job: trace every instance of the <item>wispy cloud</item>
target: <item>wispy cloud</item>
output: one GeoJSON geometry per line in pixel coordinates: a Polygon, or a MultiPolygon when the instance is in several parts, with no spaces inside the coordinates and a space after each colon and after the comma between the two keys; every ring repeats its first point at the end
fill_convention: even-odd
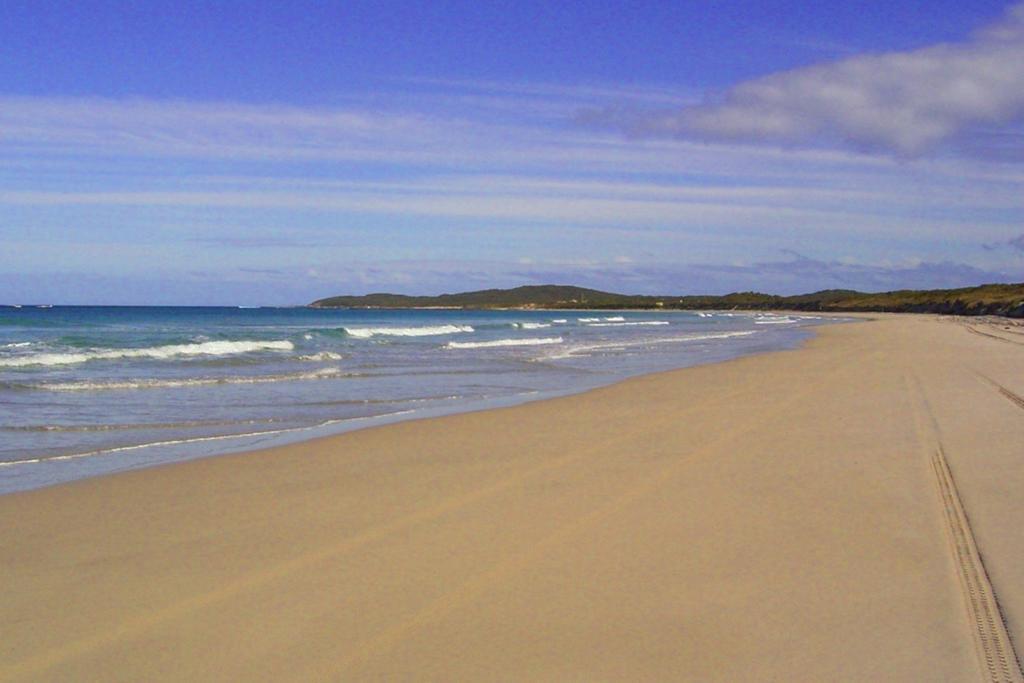
{"type": "MultiPolygon", "coordinates": [[[[768,151],[722,146],[708,150],[679,141],[640,143],[623,138],[618,132],[588,130],[571,124],[573,113],[585,102],[609,102],[592,92],[584,101],[571,92],[546,96],[542,112],[536,108],[536,97],[517,93],[514,88],[497,88],[468,108],[464,100],[480,95],[476,91],[453,93],[448,85],[441,92],[412,97],[407,94],[372,102],[358,100],[335,107],[97,98],[0,97],[0,145],[9,163],[23,163],[26,156],[40,163],[71,157],[221,160],[241,162],[297,162],[350,163],[409,168],[510,169],[571,169],[576,172],[661,172],[683,169],[695,162],[714,163],[718,172],[748,168],[750,156],[757,156],[766,174],[789,162],[768,151]]],[[[867,167],[873,160],[856,156],[805,152],[795,155],[808,163],[867,167]]],[[[648,101],[639,87],[625,92],[638,101],[648,101]]]]}
{"type": "Polygon", "coordinates": [[[589,112],[587,120],[618,123],[638,135],[665,135],[708,140],[738,140],[791,144],[845,143],[857,148],[886,151],[902,156],[918,156],[981,128],[1014,124],[1024,117],[1024,3],[1010,7],[1004,19],[960,43],[941,44],[911,51],[859,56],[777,73],[737,84],[707,103],[647,114],[628,110],[589,112]]]}
{"type": "Polygon", "coordinates": [[[249,234],[227,235],[201,235],[188,238],[192,242],[202,245],[247,249],[271,249],[317,247],[329,245],[329,241],[322,239],[318,240],[305,237],[297,237],[284,233],[275,235],[257,235],[249,234]]]}
{"type": "Polygon", "coordinates": [[[992,251],[1009,249],[1024,252],[1024,234],[1020,234],[1007,240],[991,243],[983,244],[984,249],[992,251]]]}
{"type": "Polygon", "coordinates": [[[794,294],[829,288],[852,289],[863,291],[886,291],[907,288],[928,289],[978,285],[982,283],[1024,279],[1024,270],[1009,271],[986,269],[955,261],[919,261],[899,263],[862,263],[814,259],[791,252],[788,258],[750,262],[745,264],[712,263],[692,264],[598,264],[576,267],[540,265],[515,271],[521,279],[536,282],[550,281],[561,273],[572,272],[575,281],[599,288],[611,282],[628,291],[657,294],[723,294],[736,291],[755,290],[767,293],[794,294]]]}
{"type": "Polygon", "coordinates": [[[679,264],[656,259],[641,262],[623,258],[599,259],[524,259],[522,263],[489,260],[403,259],[381,262],[338,261],[319,264],[313,271],[299,267],[275,270],[273,276],[282,279],[305,278],[314,282],[327,283],[336,290],[356,293],[379,289],[394,291],[443,293],[463,286],[506,286],[566,282],[626,292],[669,295],[676,294],[723,293],[752,289],[783,294],[803,293],[820,288],[838,288],[877,291],[905,288],[935,288],[963,286],[1024,278],[1024,270],[1008,271],[987,269],[956,261],[859,262],[812,258],[796,252],[782,250],[779,258],[741,263],[714,262],[679,264]]]}
{"type": "MultiPolygon", "coordinates": [[[[897,232],[904,236],[957,238],[976,225],[970,218],[908,218],[899,206],[886,209],[882,199],[878,205],[854,210],[857,193],[831,196],[829,192],[712,188],[650,194],[652,188],[620,186],[617,191],[555,192],[541,188],[516,192],[494,186],[488,191],[453,189],[441,193],[429,185],[418,190],[358,189],[331,192],[234,190],[212,191],[148,191],[106,192],[0,191],[0,202],[13,206],[157,207],[253,210],[272,209],[336,214],[340,213],[468,219],[535,224],[560,224],[563,230],[578,227],[626,226],[636,229],[651,228],[667,234],[685,232],[684,228],[742,228],[749,225],[766,235],[781,231],[817,237],[827,233],[849,233],[853,224],[860,235],[887,236],[897,232]]],[[[247,236],[238,245],[252,242],[247,236]]]]}
{"type": "Polygon", "coordinates": [[[714,294],[751,290],[783,294],[803,293],[822,288],[847,288],[865,291],[966,286],[987,282],[1024,280],[1024,270],[992,270],[954,261],[858,262],[816,259],[790,252],[775,259],[756,260],[745,263],[710,262],[683,264],[657,259],[633,261],[625,258],[591,259],[537,259],[503,260],[435,258],[386,259],[369,261],[329,257],[299,265],[256,267],[232,267],[210,262],[181,272],[152,268],[127,274],[62,272],[57,274],[0,270],[0,289],[9,301],[30,302],[96,303],[95,292],[104,292],[103,303],[116,303],[301,304],[317,298],[344,293],[358,294],[379,291],[414,294],[433,294],[491,287],[508,287],[526,284],[567,283],[626,293],[669,295],[714,294]]]}
{"type": "Polygon", "coordinates": [[[379,288],[424,291],[559,280],[632,291],[725,291],[742,287],[800,291],[823,283],[924,282],[924,265],[860,272],[846,260],[815,271],[807,262],[761,262],[763,255],[787,248],[847,254],[868,265],[886,258],[939,265],[955,255],[977,271],[933,267],[934,278],[985,277],[1018,262],[997,250],[982,249],[979,244],[1004,244],[1020,232],[1024,177],[1020,167],[980,159],[928,158],[911,163],[845,149],[792,149],[730,141],[707,143],[686,139],[630,138],[617,131],[574,126],[571,117],[580,105],[636,99],[652,107],[686,103],[686,93],[644,88],[423,82],[417,96],[349,98],[328,107],[119,99],[0,97],[0,236],[0,271],[71,277],[101,266],[116,276],[140,279],[157,267],[169,283],[176,274],[194,284],[237,295],[249,285],[276,303],[296,303],[323,294],[379,288]]]}

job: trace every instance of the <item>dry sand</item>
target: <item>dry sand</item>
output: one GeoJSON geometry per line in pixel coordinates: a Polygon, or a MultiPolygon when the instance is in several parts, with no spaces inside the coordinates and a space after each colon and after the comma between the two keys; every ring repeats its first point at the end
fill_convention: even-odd
{"type": "Polygon", "coordinates": [[[511,408],[398,424],[271,450],[149,469],[0,497],[0,680],[177,680],[690,681],[1019,681],[1024,617],[1024,335],[985,322],[888,315],[876,321],[825,327],[805,348],[639,378],[584,394],[511,408]]]}

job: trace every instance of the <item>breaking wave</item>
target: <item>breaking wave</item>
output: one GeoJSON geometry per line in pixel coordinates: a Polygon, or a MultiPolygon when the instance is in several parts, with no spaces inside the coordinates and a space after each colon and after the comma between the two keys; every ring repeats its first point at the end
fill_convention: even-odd
{"type": "Polygon", "coordinates": [[[312,429],[343,423],[353,423],[384,418],[394,418],[398,416],[415,413],[415,410],[400,410],[393,412],[370,416],[327,420],[314,425],[293,427],[235,434],[217,435],[166,440],[134,445],[112,447],[85,452],[51,456],[44,456],[7,461],[0,461],[0,468],[24,465],[73,460],[122,452],[139,450],[154,447],[248,438],[281,434],[292,432],[310,431],[312,429]]]}
{"type": "Polygon", "coordinates": [[[632,321],[628,322],[612,322],[592,323],[588,323],[588,327],[609,327],[632,326],[656,326],[669,325],[669,321],[632,321]]]}
{"type": "Polygon", "coordinates": [[[521,346],[533,346],[540,345],[559,344],[563,342],[563,337],[551,337],[547,338],[500,339],[498,340],[475,342],[450,342],[444,346],[449,349],[466,349],[521,346]]]}
{"type": "Polygon", "coordinates": [[[311,372],[280,374],[275,375],[212,377],[173,379],[149,379],[54,382],[30,384],[21,384],[21,388],[62,392],[147,389],[239,384],[259,384],[288,381],[312,380],[336,377],[343,373],[339,368],[325,368],[311,372]]]}
{"type": "Polygon", "coordinates": [[[320,362],[338,360],[344,359],[342,355],[338,353],[329,351],[322,351],[314,354],[298,356],[296,360],[305,361],[315,361],[320,362]]]}
{"type": "Polygon", "coordinates": [[[156,423],[120,424],[94,424],[90,425],[60,424],[1,426],[0,430],[10,432],[47,433],[53,432],[60,433],[85,433],[119,431],[148,430],[183,428],[263,424],[269,424],[282,421],[276,418],[263,418],[261,419],[229,420],[201,420],[177,422],[156,423]]]}
{"type": "Polygon", "coordinates": [[[208,341],[199,343],[170,345],[143,348],[95,349],[69,353],[46,353],[0,358],[0,367],[22,367],[34,365],[42,365],[46,366],[76,364],[94,360],[109,360],[137,358],[162,360],[182,356],[197,356],[201,355],[220,356],[240,354],[262,351],[291,351],[295,346],[289,341],[208,341]]]}
{"type": "Polygon", "coordinates": [[[585,323],[616,322],[622,322],[626,319],[622,316],[609,316],[607,317],[581,317],[577,318],[577,321],[585,323]]]}
{"type": "Polygon", "coordinates": [[[749,336],[758,333],[754,331],[734,331],[730,332],[691,334],[682,336],[654,339],[628,340],[587,344],[576,344],[546,357],[547,360],[555,360],[602,351],[620,350],[632,347],[642,347],[666,344],[691,342],[749,336]]]}
{"type": "Polygon", "coordinates": [[[760,317],[753,322],[756,324],[789,324],[798,322],[798,319],[795,319],[787,317],[760,317]]]}
{"type": "Polygon", "coordinates": [[[343,327],[344,332],[350,337],[361,338],[370,338],[376,336],[402,336],[407,337],[434,336],[474,332],[474,328],[468,325],[459,325],[445,324],[436,326],[410,327],[343,327]]]}

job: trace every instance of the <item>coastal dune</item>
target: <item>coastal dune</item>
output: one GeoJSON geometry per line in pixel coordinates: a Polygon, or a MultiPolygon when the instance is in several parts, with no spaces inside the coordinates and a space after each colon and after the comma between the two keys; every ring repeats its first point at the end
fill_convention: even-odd
{"type": "Polygon", "coordinates": [[[577,395],[506,408],[403,423],[267,450],[135,471],[0,497],[0,680],[677,680],[1019,681],[1024,636],[1024,335],[997,323],[897,315],[822,327],[803,348],[641,377],[577,395]]]}

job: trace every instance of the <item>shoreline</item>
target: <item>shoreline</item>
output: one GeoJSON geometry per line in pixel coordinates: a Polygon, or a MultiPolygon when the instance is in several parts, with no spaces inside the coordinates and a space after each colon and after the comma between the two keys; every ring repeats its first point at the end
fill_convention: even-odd
{"type": "MultiPolygon", "coordinates": [[[[218,457],[287,446],[318,439],[329,438],[356,431],[424,419],[430,419],[469,412],[499,409],[584,393],[639,377],[709,364],[724,362],[737,358],[798,348],[814,337],[818,323],[792,328],[786,331],[803,334],[805,338],[780,344],[777,348],[736,351],[728,357],[697,361],[686,365],[648,370],[603,382],[556,390],[530,391],[515,395],[458,401],[452,405],[442,405],[421,409],[410,409],[360,417],[332,419],[322,423],[256,432],[192,437],[139,444],[130,444],[92,451],[29,458],[0,463],[0,475],[20,468],[24,471],[9,475],[0,492],[0,496],[59,485],[83,479],[213,457],[218,457]],[[61,468],[65,471],[40,472],[27,469],[61,468]],[[211,443],[221,447],[210,448],[211,443]],[[76,470],[67,469],[72,464],[76,470]]],[[[864,314],[855,315],[823,314],[815,317],[836,319],[831,324],[871,318],[864,314]]],[[[574,309],[568,312],[586,312],[599,309],[574,309]]],[[[789,314],[808,317],[807,313],[791,312],[789,314]]]]}
{"type": "Polygon", "coordinates": [[[873,315],[858,325],[822,325],[798,348],[635,377],[571,396],[366,429],[280,447],[119,473],[0,497],[5,573],[0,619],[17,626],[1,646],[0,680],[92,678],[150,680],[210,679],[426,679],[925,680],[978,678],[989,655],[1020,681],[1015,646],[1024,635],[1024,543],[1019,536],[1024,510],[1018,496],[1024,473],[1015,444],[1024,442],[1022,409],[1007,397],[1024,394],[1024,345],[977,334],[953,319],[873,315]],[[962,589],[965,566],[995,610],[979,621],[962,589]],[[968,537],[986,561],[953,552],[952,532],[968,537]],[[943,513],[943,489],[963,505],[958,514],[943,513]],[[938,451],[948,476],[937,482],[932,461],[938,451]]]}

